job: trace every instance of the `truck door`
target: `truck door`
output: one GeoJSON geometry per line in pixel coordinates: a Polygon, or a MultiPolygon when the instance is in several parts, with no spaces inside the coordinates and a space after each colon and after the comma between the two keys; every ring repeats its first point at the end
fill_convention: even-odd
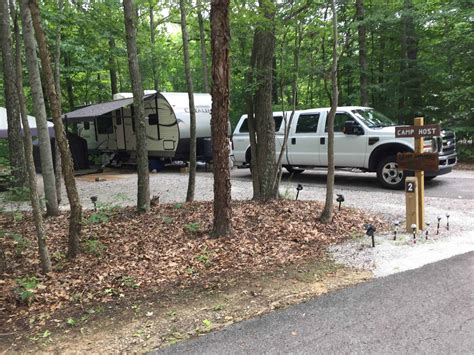
{"type": "MultiPolygon", "coordinates": [[[[338,167],[363,167],[368,143],[367,135],[364,134],[360,135],[347,135],[343,132],[345,121],[356,121],[349,113],[343,112],[337,112],[335,117],[334,128],[334,153],[335,165],[338,167]]],[[[325,167],[328,163],[327,152],[327,119],[325,125],[324,139],[321,140],[321,162],[325,167]]]]}
{"type": "Polygon", "coordinates": [[[293,121],[291,129],[288,144],[288,160],[290,165],[297,166],[316,166],[320,165],[320,146],[318,132],[318,126],[320,117],[320,113],[302,113],[293,121]]]}

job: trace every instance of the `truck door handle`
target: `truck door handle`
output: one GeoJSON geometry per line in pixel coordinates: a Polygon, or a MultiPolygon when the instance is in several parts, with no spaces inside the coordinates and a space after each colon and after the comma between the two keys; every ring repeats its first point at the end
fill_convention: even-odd
{"type": "Polygon", "coordinates": [[[320,140],[320,144],[323,145],[325,144],[325,137],[321,137],[320,140]]]}
{"type": "Polygon", "coordinates": [[[294,144],[292,145],[296,144],[296,138],[292,138],[291,140],[291,144],[294,144]]]}

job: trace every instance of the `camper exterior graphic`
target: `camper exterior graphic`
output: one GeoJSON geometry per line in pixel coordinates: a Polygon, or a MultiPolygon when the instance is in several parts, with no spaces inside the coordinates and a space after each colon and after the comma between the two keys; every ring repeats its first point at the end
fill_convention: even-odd
{"type": "MultiPolygon", "coordinates": [[[[87,141],[90,153],[102,153],[113,156],[112,160],[119,162],[130,162],[134,156],[136,148],[136,137],[133,116],[133,98],[131,93],[122,93],[114,95],[114,101],[88,106],[64,115],[66,122],[74,122],[78,124],[78,134],[87,141]]],[[[188,93],[157,93],[153,91],[145,91],[144,99],[147,142],[147,146],[149,157],[170,160],[189,160],[190,124],[188,93]]],[[[194,94],[197,125],[197,154],[199,160],[208,161],[212,160],[211,131],[210,126],[211,96],[207,94],[194,94]]]]}

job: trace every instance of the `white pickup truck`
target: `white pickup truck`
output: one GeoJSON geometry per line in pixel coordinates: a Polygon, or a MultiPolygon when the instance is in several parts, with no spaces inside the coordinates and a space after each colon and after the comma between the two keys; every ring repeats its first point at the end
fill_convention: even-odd
{"type": "MultiPolygon", "coordinates": [[[[395,138],[395,123],[385,116],[371,108],[351,106],[338,108],[334,121],[335,139],[334,153],[336,168],[354,168],[369,172],[376,172],[378,181],[384,188],[399,189],[403,187],[406,173],[398,168],[396,157],[398,152],[414,152],[414,138],[395,138]]],[[[290,127],[287,150],[282,160],[284,167],[291,173],[300,173],[307,169],[319,167],[327,167],[328,162],[327,153],[327,116],[330,108],[320,108],[300,111],[296,111],[290,127]]],[[[457,162],[456,143],[454,133],[443,130],[440,137],[425,139],[424,152],[439,152],[439,168],[437,172],[426,172],[425,177],[430,180],[438,175],[449,173],[457,162]]],[[[248,166],[251,160],[247,116],[243,115],[237,125],[233,135],[233,152],[236,165],[242,167],[248,166]]],[[[278,158],[284,137],[285,125],[282,112],[273,113],[275,121],[275,135],[276,153],[278,158]]],[[[288,120],[290,113],[286,113],[288,120]]]]}

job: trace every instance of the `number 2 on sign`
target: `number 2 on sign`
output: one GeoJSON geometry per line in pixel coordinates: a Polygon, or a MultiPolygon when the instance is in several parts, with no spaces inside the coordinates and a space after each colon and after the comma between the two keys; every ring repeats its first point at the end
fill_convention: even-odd
{"type": "Polygon", "coordinates": [[[415,190],[415,183],[413,182],[408,182],[406,185],[406,192],[411,192],[412,194],[415,190]]]}

